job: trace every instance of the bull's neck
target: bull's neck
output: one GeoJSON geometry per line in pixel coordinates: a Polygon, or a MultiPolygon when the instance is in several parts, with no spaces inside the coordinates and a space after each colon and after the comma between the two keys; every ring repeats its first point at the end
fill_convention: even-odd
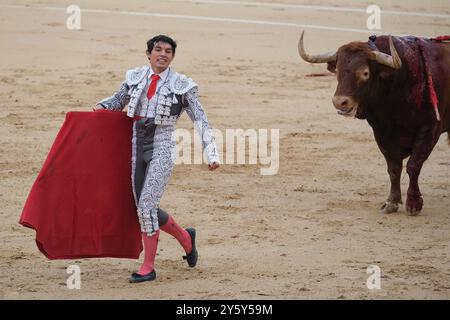
{"type": "Polygon", "coordinates": [[[367,96],[363,101],[367,101],[364,107],[367,119],[367,120],[374,130],[379,130],[389,134],[398,120],[397,113],[398,115],[400,102],[404,98],[401,94],[405,82],[401,83],[402,75],[401,70],[398,70],[390,77],[383,79],[379,77],[372,85],[368,91],[367,96]]]}

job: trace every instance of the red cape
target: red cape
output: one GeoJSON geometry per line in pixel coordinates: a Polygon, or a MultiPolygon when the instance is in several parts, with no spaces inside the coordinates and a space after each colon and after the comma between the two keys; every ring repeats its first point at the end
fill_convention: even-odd
{"type": "Polygon", "coordinates": [[[132,120],[122,112],[105,111],[95,112],[68,112],[65,121],[56,138],[44,164],[31,190],[23,210],[19,223],[36,230],[36,242],[40,251],[49,259],[67,259],[100,257],[137,258],[142,250],[141,234],[131,187],[131,152],[132,120]]]}

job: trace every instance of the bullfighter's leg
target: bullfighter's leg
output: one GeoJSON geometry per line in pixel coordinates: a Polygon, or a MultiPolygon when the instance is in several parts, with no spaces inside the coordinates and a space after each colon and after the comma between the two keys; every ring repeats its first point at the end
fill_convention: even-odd
{"type": "Polygon", "coordinates": [[[153,140],[156,126],[145,126],[145,120],[138,120],[134,122],[133,128],[132,151],[132,181],[133,193],[135,198],[136,206],[138,206],[145,178],[147,175],[148,165],[153,156],[153,140]]]}
{"type": "MultiPolygon", "coordinates": [[[[178,240],[178,241],[185,251],[187,255],[191,254],[193,251],[193,246],[195,239],[193,239],[192,232],[193,228],[189,228],[185,229],[176,223],[173,217],[160,208],[159,207],[158,214],[158,218],[160,229],[168,233],[178,240]]],[[[194,261],[187,261],[191,267],[195,266],[196,262],[196,257],[194,261]]],[[[194,255],[197,256],[199,252],[195,252],[194,255]]]]}
{"type": "Polygon", "coordinates": [[[426,129],[422,129],[419,133],[413,147],[412,153],[407,163],[407,172],[410,178],[409,187],[407,192],[406,209],[411,215],[417,215],[422,210],[423,204],[423,199],[418,184],[418,180],[423,164],[427,160],[439,138],[439,134],[435,134],[434,130],[426,129]]]}
{"type": "Polygon", "coordinates": [[[149,137],[148,141],[144,140],[144,157],[148,163],[144,182],[142,188],[137,208],[139,220],[141,225],[141,231],[144,233],[152,234],[159,229],[159,224],[158,213],[159,203],[165,190],[165,188],[172,173],[174,163],[172,157],[172,151],[175,144],[171,139],[173,130],[167,126],[156,126],[151,124],[147,126],[155,126],[154,137],[149,137]],[[151,160],[149,157],[151,154],[151,160]]]}
{"type": "Polygon", "coordinates": [[[146,122],[138,121],[135,128],[137,128],[134,141],[139,142],[139,148],[133,149],[133,159],[137,160],[141,159],[147,164],[136,170],[133,173],[136,198],[138,203],[137,208],[137,213],[141,227],[142,237],[144,245],[144,261],[138,272],[132,274],[131,282],[139,282],[155,279],[154,264],[158,242],[159,232],[159,222],[165,222],[165,217],[158,213],[159,203],[172,172],[173,166],[172,152],[174,144],[171,140],[171,128],[155,125],[148,120],[146,122]],[[140,181],[136,175],[145,176],[140,181]],[[145,167],[145,175],[142,173],[145,167]]]}
{"type": "Polygon", "coordinates": [[[382,206],[380,210],[383,213],[390,213],[397,212],[400,204],[402,203],[400,183],[401,174],[402,170],[402,160],[395,159],[385,156],[386,162],[387,162],[388,172],[390,178],[391,186],[390,193],[386,202],[382,206]]]}

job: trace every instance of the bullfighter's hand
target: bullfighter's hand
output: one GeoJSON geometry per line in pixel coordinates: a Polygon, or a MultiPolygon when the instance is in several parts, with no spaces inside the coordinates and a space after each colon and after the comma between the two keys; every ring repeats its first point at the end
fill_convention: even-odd
{"type": "Polygon", "coordinates": [[[103,106],[99,104],[97,104],[93,106],[92,109],[94,111],[101,110],[105,110],[103,106]]]}
{"type": "Polygon", "coordinates": [[[209,164],[208,165],[208,169],[211,171],[213,171],[217,169],[218,167],[219,169],[220,164],[217,162],[213,162],[209,164]]]}

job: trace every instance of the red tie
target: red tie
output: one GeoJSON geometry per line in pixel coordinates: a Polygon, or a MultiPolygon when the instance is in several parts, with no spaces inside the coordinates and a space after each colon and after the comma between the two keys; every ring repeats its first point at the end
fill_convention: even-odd
{"type": "Polygon", "coordinates": [[[147,98],[150,100],[153,96],[155,92],[157,87],[157,83],[160,78],[160,76],[156,74],[152,74],[151,77],[151,81],[147,94],[147,98]]]}

